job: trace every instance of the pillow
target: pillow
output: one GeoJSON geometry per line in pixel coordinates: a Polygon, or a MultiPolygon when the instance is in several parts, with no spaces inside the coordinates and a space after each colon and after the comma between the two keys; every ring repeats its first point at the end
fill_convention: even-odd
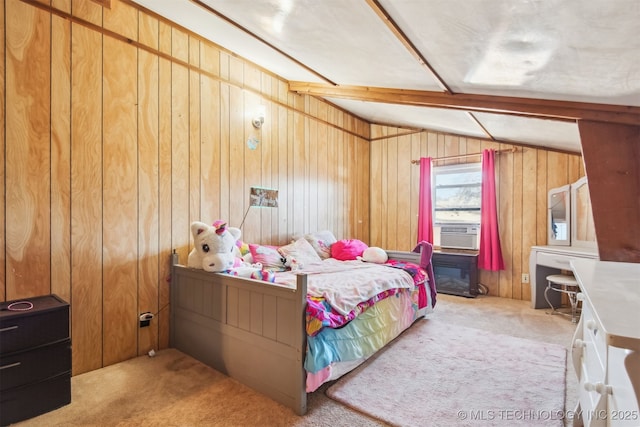
{"type": "Polygon", "coordinates": [[[253,263],[261,263],[264,269],[272,269],[278,271],[285,271],[284,261],[276,246],[261,245],[255,244],[249,244],[249,249],[253,259],[253,263]]]}
{"type": "Polygon", "coordinates": [[[340,240],[335,243],[331,247],[331,256],[336,259],[341,260],[354,260],[358,258],[356,257],[362,256],[363,252],[369,247],[366,244],[359,240],[355,239],[348,239],[344,240],[340,240]]]}
{"type": "Polygon", "coordinates": [[[314,233],[306,234],[303,236],[306,241],[310,243],[313,248],[320,257],[322,259],[326,259],[331,257],[331,245],[338,241],[330,230],[326,230],[324,231],[319,231],[314,233]]]}
{"type": "Polygon", "coordinates": [[[315,262],[323,261],[308,241],[304,238],[301,238],[288,245],[278,248],[278,252],[285,258],[294,258],[298,263],[303,265],[315,262]]]}

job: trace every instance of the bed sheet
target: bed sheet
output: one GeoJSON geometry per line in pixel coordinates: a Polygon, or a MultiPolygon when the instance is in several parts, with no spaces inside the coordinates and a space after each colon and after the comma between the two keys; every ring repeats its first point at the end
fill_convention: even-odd
{"type": "MultiPolygon", "coordinates": [[[[314,336],[324,328],[341,328],[381,300],[395,295],[403,289],[414,290],[416,286],[424,283],[427,279],[426,271],[416,264],[391,260],[384,265],[366,263],[359,261],[340,261],[333,259],[327,259],[302,270],[308,277],[308,294],[306,312],[306,331],[308,336],[314,336]]],[[[295,281],[295,272],[277,273],[276,282],[282,284],[289,284],[295,281]]],[[[419,295],[419,308],[424,307],[426,303],[426,292],[422,286],[419,295]]]]}
{"type": "Polygon", "coordinates": [[[307,338],[307,354],[305,360],[305,369],[307,373],[306,388],[307,392],[315,391],[321,384],[336,379],[370,357],[407,329],[418,317],[431,312],[431,301],[428,301],[426,307],[419,308],[419,293],[417,288],[413,291],[403,290],[392,296],[380,301],[342,328],[325,328],[319,334],[307,338]]]}

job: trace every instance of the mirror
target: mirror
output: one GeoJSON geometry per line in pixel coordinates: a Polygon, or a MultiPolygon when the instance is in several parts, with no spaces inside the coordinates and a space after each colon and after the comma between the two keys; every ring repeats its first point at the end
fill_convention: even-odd
{"type": "Polygon", "coordinates": [[[571,230],[571,234],[572,246],[597,248],[597,243],[594,224],[587,179],[586,177],[583,177],[571,185],[571,214],[573,226],[571,230]]]}
{"type": "Polygon", "coordinates": [[[571,243],[570,193],[570,186],[568,185],[562,187],[551,189],[548,194],[548,245],[564,245],[569,246],[571,243]]]}

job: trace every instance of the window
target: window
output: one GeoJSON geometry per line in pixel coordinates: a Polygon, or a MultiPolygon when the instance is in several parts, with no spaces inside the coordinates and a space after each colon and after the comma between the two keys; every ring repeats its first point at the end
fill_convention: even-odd
{"type": "Polygon", "coordinates": [[[482,174],[481,163],[468,163],[455,165],[440,166],[433,169],[433,191],[434,225],[451,224],[480,224],[481,192],[482,174]]]}

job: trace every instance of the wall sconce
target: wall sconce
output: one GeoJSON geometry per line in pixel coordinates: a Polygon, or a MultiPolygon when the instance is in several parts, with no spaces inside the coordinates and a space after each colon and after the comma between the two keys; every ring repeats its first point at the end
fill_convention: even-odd
{"type": "Polygon", "coordinates": [[[264,105],[260,105],[257,112],[256,116],[252,119],[252,124],[254,128],[259,129],[261,128],[264,122],[265,118],[265,113],[266,109],[264,105]]]}

